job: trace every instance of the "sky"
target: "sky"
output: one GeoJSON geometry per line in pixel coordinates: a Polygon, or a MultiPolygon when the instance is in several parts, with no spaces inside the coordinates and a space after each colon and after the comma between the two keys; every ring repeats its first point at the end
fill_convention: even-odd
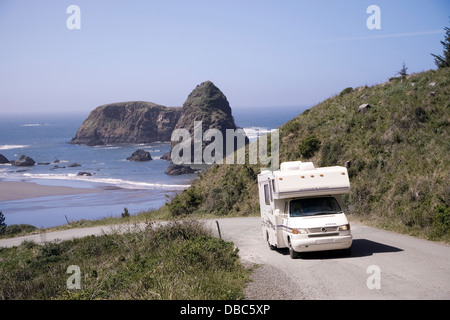
{"type": "Polygon", "coordinates": [[[181,106],[195,86],[207,80],[211,81],[227,96],[232,108],[254,108],[273,107],[280,108],[290,106],[312,106],[338,93],[344,88],[379,84],[394,76],[404,62],[410,73],[436,69],[431,53],[442,54],[443,48],[440,42],[445,38],[444,27],[450,26],[450,0],[308,0],[156,0],[44,0],[40,1],[0,0],[0,114],[15,113],[86,113],[101,105],[114,102],[139,100],[152,102],[167,106],[181,106]],[[378,5],[379,13],[367,10],[370,5],[378,5]],[[80,13],[67,9],[72,5],[78,6],[80,13]]]}

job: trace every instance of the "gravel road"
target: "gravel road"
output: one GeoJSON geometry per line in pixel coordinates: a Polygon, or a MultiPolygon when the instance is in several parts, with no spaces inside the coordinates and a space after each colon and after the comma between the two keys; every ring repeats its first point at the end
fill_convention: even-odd
{"type": "MultiPolygon", "coordinates": [[[[217,235],[216,221],[219,221],[222,238],[233,242],[238,247],[242,261],[248,265],[258,265],[252,276],[253,281],[247,286],[246,295],[248,299],[276,300],[299,299],[450,299],[450,246],[445,245],[368,227],[360,224],[352,223],[352,233],[354,238],[351,256],[344,256],[336,252],[322,252],[305,254],[302,258],[291,260],[286,250],[270,250],[262,237],[259,217],[249,217],[247,218],[227,218],[205,221],[217,235]]],[[[92,234],[97,235],[110,231],[111,227],[105,226],[61,231],[9,239],[0,240],[0,246],[6,247],[18,245],[25,240],[31,240],[37,243],[59,240],[67,240],[92,234]]],[[[128,228],[123,226],[114,228],[128,228]]]]}
{"type": "MultiPolygon", "coordinates": [[[[369,227],[354,223],[351,224],[354,239],[351,256],[345,256],[337,252],[320,252],[304,254],[302,258],[291,260],[287,250],[270,250],[261,233],[260,218],[228,218],[218,220],[223,238],[234,242],[239,249],[243,261],[260,265],[253,274],[253,282],[248,286],[246,294],[248,299],[450,299],[450,246],[436,243],[369,227]]],[[[217,228],[214,223],[210,222],[212,228],[217,228]]]]}

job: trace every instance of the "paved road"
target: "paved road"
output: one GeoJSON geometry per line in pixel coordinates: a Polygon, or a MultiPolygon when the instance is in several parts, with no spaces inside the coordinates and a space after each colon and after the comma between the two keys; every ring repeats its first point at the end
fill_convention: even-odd
{"type": "MultiPolygon", "coordinates": [[[[254,281],[248,286],[247,295],[249,299],[450,299],[450,246],[443,245],[407,236],[368,227],[353,223],[352,228],[354,239],[351,255],[346,257],[334,252],[309,253],[301,259],[291,260],[286,250],[270,251],[262,236],[259,218],[252,217],[248,218],[230,218],[218,219],[222,236],[226,240],[233,241],[238,248],[243,262],[260,264],[253,274],[254,281]]],[[[109,231],[111,227],[91,227],[93,228],[74,229],[11,239],[0,240],[0,246],[17,246],[24,240],[32,240],[38,243],[57,240],[65,240],[92,234],[98,235],[109,231]]],[[[217,233],[216,220],[207,220],[207,224],[217,233]]]]}

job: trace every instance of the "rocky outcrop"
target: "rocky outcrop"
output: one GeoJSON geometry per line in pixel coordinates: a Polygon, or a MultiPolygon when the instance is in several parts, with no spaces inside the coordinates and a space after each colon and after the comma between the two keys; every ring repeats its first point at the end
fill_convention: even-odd
{"type": "Polygon", "coordinates": [[[67,166],[72,168],[73,167],[80,167],[81,165],[77,163],[71,163],[73,164],[70,164],[67,166]]]}
{"type": "Polygon", "coordinates": [[[197,172],[188,166],[173,164],[172,162],[166,170],[165,173],[169,175],[178,175],[194,173],[197,172]]]}
{"type": "MultiPolygon", "coordinates": [[[[223,138],[222,145],[222,152],[225,157],[226,153],[226,130],[230,129],[234,130],[238,129],[234,121],[230,105],[225,95],[210,81],[205,81],[196,87],[189,95],[182,108],[181,115],[174,129],[188,129],[191,139],[191,157],[192,163],[195,154],[194,145],[194,128],[195,122],[201,122],[202,138],[208,129],[217,129],[221,134],[223,138]]],[[[202,141],[202,154],[205,147],[213,141],[202,141]]],[[[246,144],[249,142],[243,131],[241,135],[246,144]]],[[[179,142],[179,141],[171,142],[172,150],[179,142]]],[[[236,148],[236,144],[232,151],[234,152],[236,148]]]]}
{"type": "Polygon", "coordinates": [[[148,161],[152,160],[152,158],[149,152],[142,149],[139,149],[132,153],[132,156],[129,157],[125,160],[136,161],[148,161]]]}
{"type": "Polygon", "coordinates": [[[368,104],[363,104],[358,107],[358,111],[361,113],[365,113],[366,112],[371,108],[372,108],[372,106],[368,104]]]}
{"type": "Polygon", "coordinates": [[[10,162],[10,163],[15,166],[33,166],[35,163],[35,161],[30,157],[23,155],[21,155],[19,159],[10,162]]]}
{"type": "Polygon", "coordinates": [[[146,143],[158,141],[170,141],[172,132],[181,114],[181,108],[166,107],[149,102],[136,101],[132,102],[114,103],[101,106],[93,110],[77,131],[71,143],[75,144],[100,145],[118,143],[146,143]]]}
{"type": "Polygon", "coordinates": [[[171,157],[170,152],[167,152],[163,154],[160,158],[162,160],[170,161],[171,159],[171,157]]]}
{"type": "Polygon", "coordinates": [[[5,164],[10,163],[8,159],[4,156],[1,154],[0,155],[0,164],[5,164]]]}
{"type": "Polygon", "coordinates": [[[89,172],[83,171],[79,172],[78,172],[77,176],[91,176],[94,174],[89,172]]]}

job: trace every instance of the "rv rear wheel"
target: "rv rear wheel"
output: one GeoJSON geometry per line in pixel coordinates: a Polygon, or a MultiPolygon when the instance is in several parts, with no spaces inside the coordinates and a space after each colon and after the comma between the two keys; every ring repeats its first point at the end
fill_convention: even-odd
{"type": "Polygon", "coordinates": [[[269,235],[270,234],[266,233],[266,237],[268,245],[270,250],[275,250],[276,248],[276,246],[272,245],[269,240],[269,235]]]}

